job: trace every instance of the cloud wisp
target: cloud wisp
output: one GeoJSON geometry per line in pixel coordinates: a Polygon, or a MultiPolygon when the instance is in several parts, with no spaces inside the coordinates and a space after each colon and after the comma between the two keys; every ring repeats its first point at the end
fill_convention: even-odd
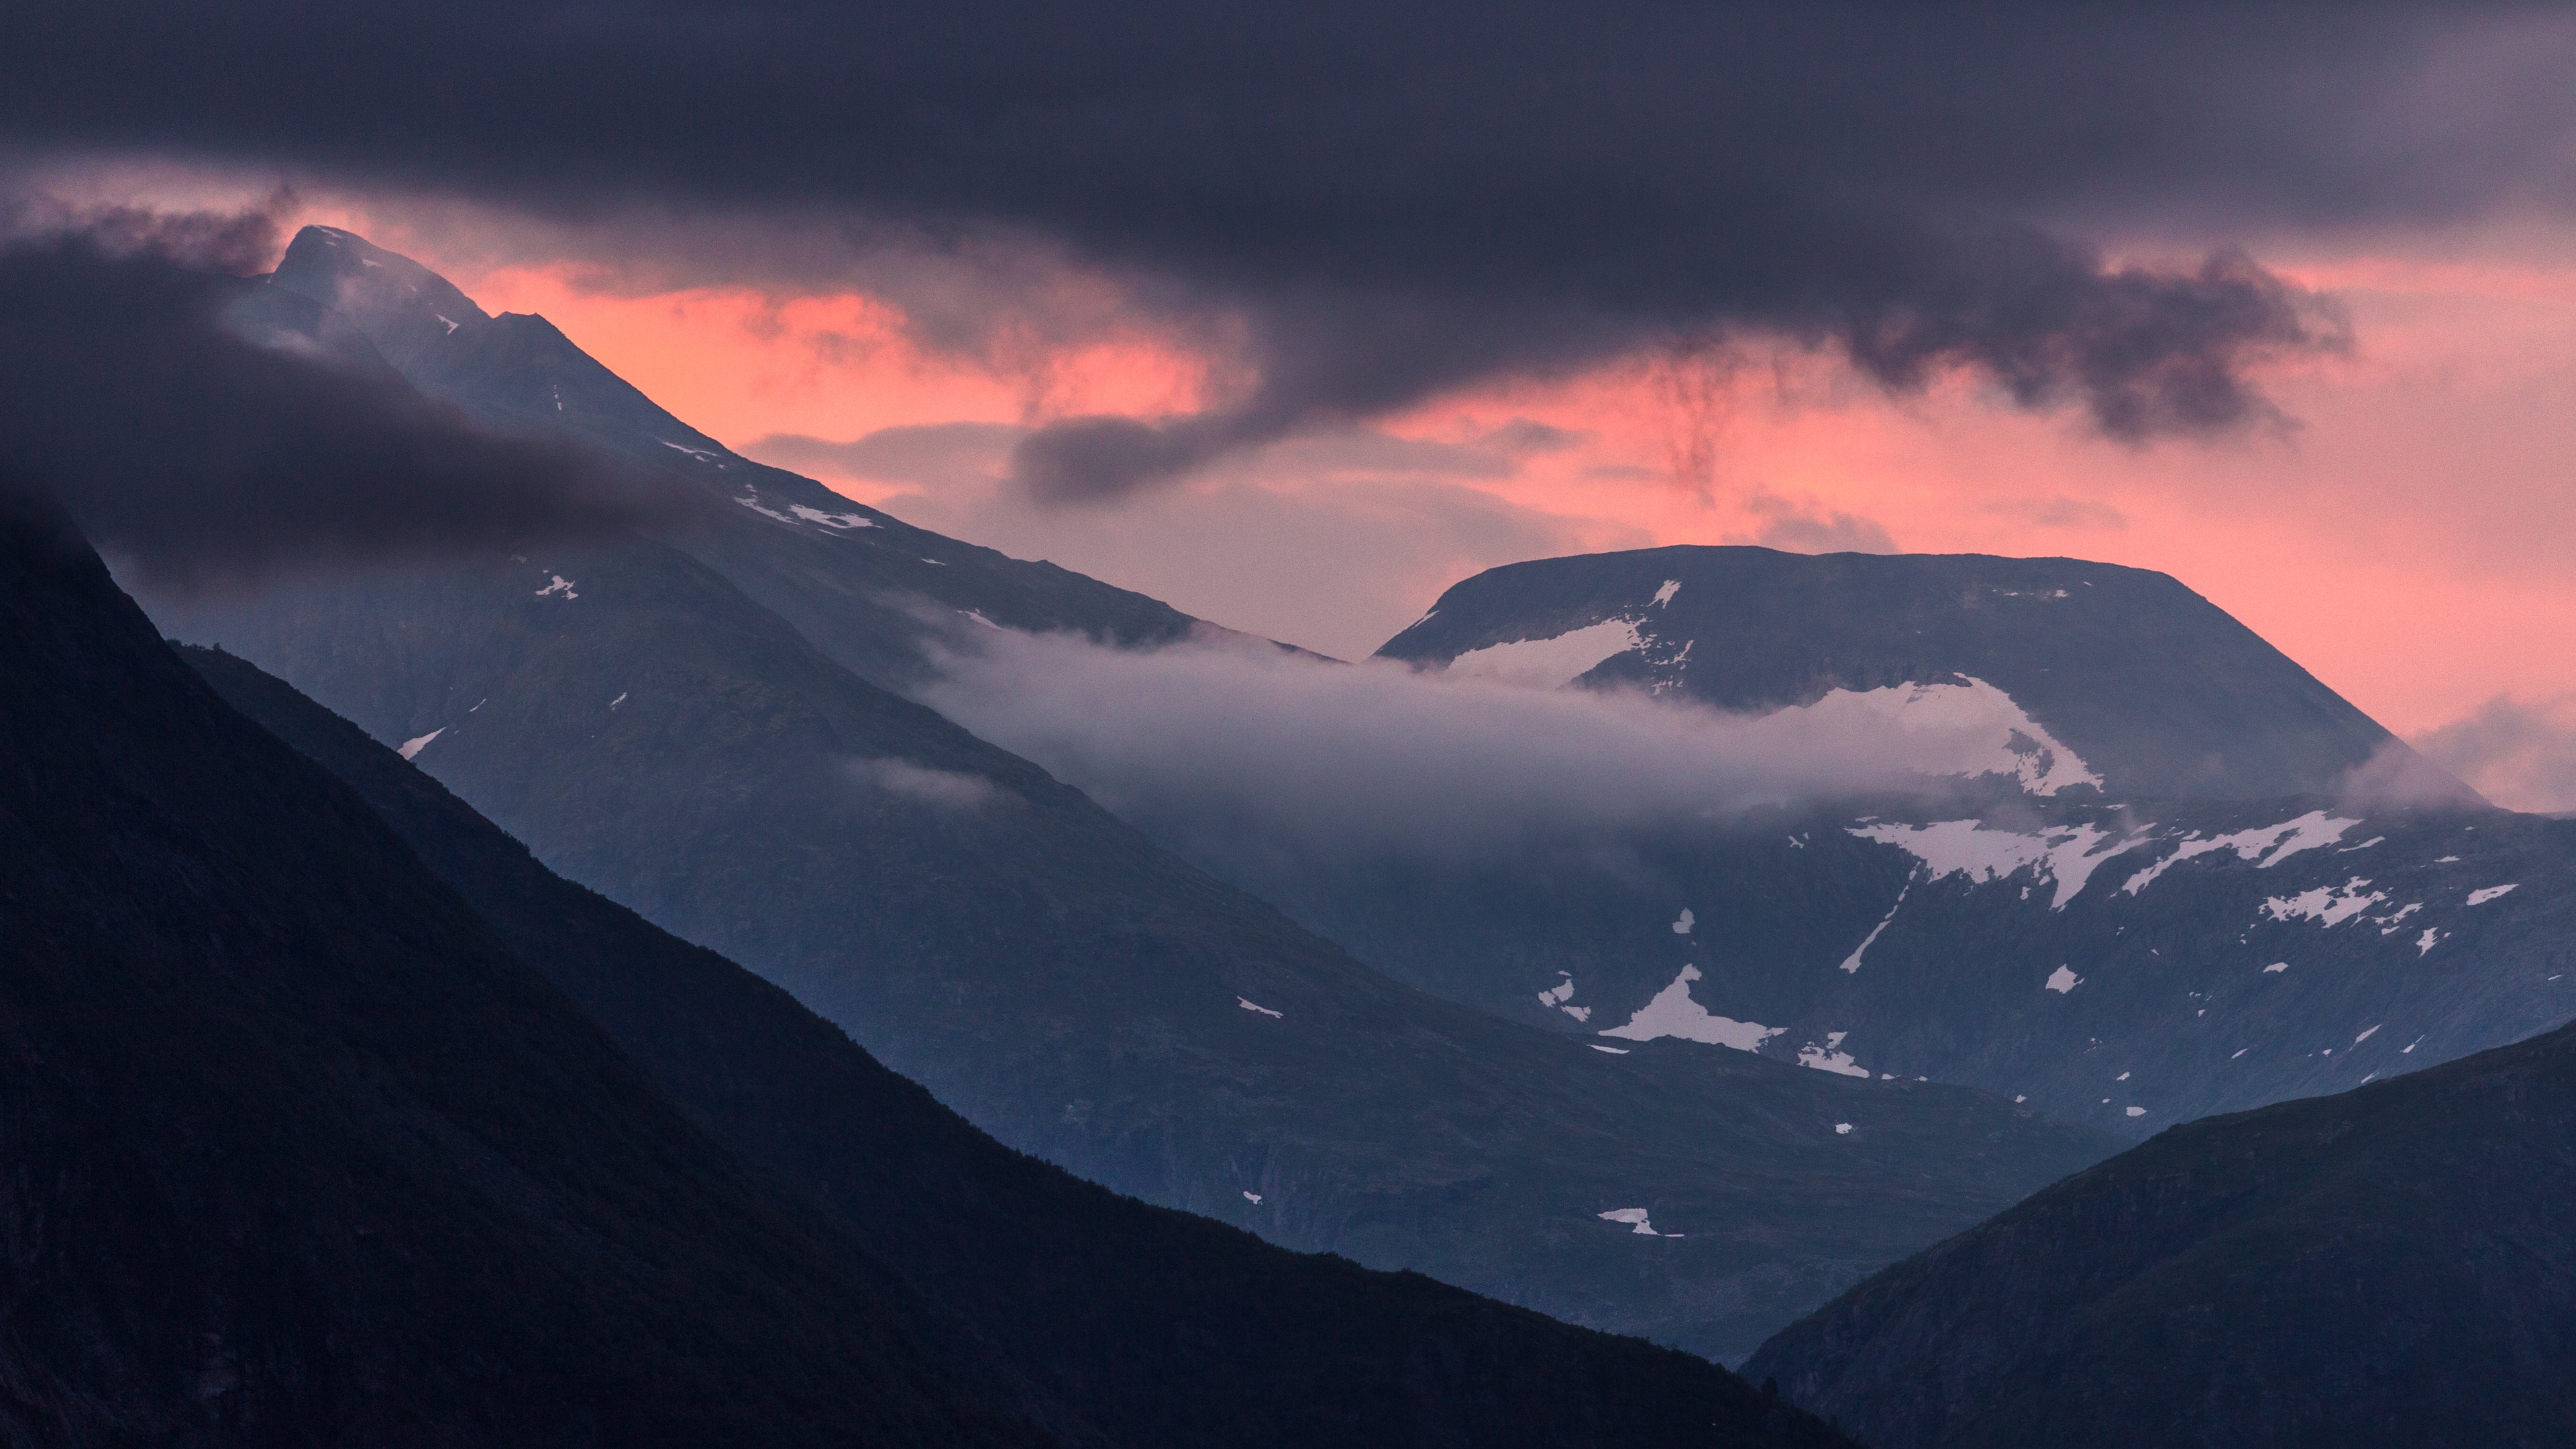
{"type": "Polygon", "coordinates": [[[275,256],[275,229],[266,218],[112,214],[63,227],[39,225],[0,246],[0,485],[52,497],[101,550],[162,587],[194,588],[250,580],[281,569],[374,562],[599,534],[669,519],[683,503],[569,443],[497,433],[415,390],[315,304],[235,274],[275,256]]]}
{"type": "Polygon", "coordinates": [[[925,700],[981,736],[1033,760],[1185,853],[1262,877],[1291,862],[1352,862],[1387,856],[1454,864],[1725,817],[1759,805],[1823,798],[1947,792],[1992,760],[1990,731],[1905,725],[1868,710],[1742,716],[1636,694],[1536,688],[1422,672],[1382,660],[1348,665],[1232,642],[1191,643],[1148,652],[1102,648],[1077,638],[977,633],[925,692],[925,700]]]}
{"type": "MultiPolygon", "coordinates": [[[[900,257],[1044,257],[1108,280],[1135,316],[1229,351],[1200,405],[1169,417],[1060,417],[1016,444],[1014,474],[1034,496],[1081,503],[1152,490],[1236,450],[1384,417],[1450,391],[1502,379],[1551,379],[1679,339],[1765,336],[1829,351],[1891,390],[1966,373],[2012,407],[2073,409],[2105,437],[2134,442],[2259,425],[2278,416],[2252,380],[2265,359],[2335,350],[2346,334],[2331,306],[2224,244],[2286,226],[2404,224],[2576,204],[2566,73],[2576,21],[2516,5],[1892,6],[1848,0],[1799,5],[1320,4],[1248,10],[1147,2],[1106,14],[966,0],[900,17],[763,0],[538,9],[471,3],[425,15],[297,0],[222,15],[173,0],[104,0],[28,18],[0,58],[0,141],[39,154],[175,155],[417,196],[458,197],[604,233],[704,232],[710,216],[799,229],[784,266],[812,273],[816,247],[904,272],[900,257]],[[2183,216],[2205,237],[2159,262],[2112,256],[2081,239],[2088,230],[2165,227],[2183,216]]],[[[1010,331],[1015,322],[926,295],[949,341],[1010,331]]],[[[777,248],[696,247],[694,265],[759,267],[777,248]]],[[[914,265],[912,286],[940,294],[959,274],[914,265]]]]}
{"type": "Polygon", "coordinates": [[[2513,809],[2547,813],[2576,813],[2576,694],[2532,703],[2498,695],[2467,716],[2412,738],[2411,744],[2426,757],[2460,777],[2492,802],[2513,809]]]}

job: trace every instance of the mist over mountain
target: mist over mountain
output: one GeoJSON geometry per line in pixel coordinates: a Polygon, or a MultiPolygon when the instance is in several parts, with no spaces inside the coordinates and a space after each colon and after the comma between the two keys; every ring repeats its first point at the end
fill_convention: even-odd
{"type": "MultiPolygon", "coordinates": [[[[1461,672],[1537,669],[1546,684],[1641,687],[1734,709],[1762,712],[1911,687],[1922,697],[1873,701],[1921,715],[1971,706],[1957,691],[1986,684],[2009,700],[1979,699],[2044,794],[2085,787],[2121,796],[2255,798],[2333,792],[2377,757],[2406,750],[2391,734],[2239,623],[2169,577],[2148,571],[2071,559],[1791,554],[1760,548],[1685,546],[1522,563],[1489,570],[1446,590],[1422,619],[1382,645],[1380,657],[1461,672]]],[[[2437,792],[2444,782],[2434,766],[2420,766],[2437,792]]]]}
{"type": "Polygon", "coordinates": [[[1676,1037],[1846,1075],[1965,1082],[2124,1135],[2391,1075],[2523,1038],[2576,1015],[2564,953],[2576,925],[2576,863],[2541,821],[2489,809],[2257,638],[2168,578],[2072,561],[1797,556],[1735,548],[1662,550],[1512,566],[1461,584],[1389,649],[1428,657],[1341,668],[1226,647],[1102,648],[1077,640],[974,635],[922,697],[1078,786],[1166,844],[1405,982],[1514,1020],[1608,1040],[1676,1037]],[[2199,785],[2183,799],[2124,788],[2136,777],[2199,785]],[[2338,782],[2335,796],[2280,794],[2304,779],[2338,782]],[[1488,621],[1477,599],[1517,603],[1488,621]],[[2251,797],[2223,798],[2235,771],[2251,797]]]}

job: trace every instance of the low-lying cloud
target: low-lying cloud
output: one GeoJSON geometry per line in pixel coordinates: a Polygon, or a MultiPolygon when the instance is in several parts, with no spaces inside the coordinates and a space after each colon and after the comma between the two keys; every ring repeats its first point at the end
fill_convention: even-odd
{"type": "Polygon", "coordinates": [[[666,519],[681,503],[570,442],[499,433],[420,393],[310,302],[237,274],[276,255],[276,230],[267,217],[172,217],[126,212],[27,229],[0,247],[0,484],[53,497],[101,550],[157,584],[186,588],[249,579],[280,569],[365,563],[592,535],[666,519]]]}
{"type": "Polygon", "coordinates": [[[1389,855],[1449,863],[1491,859],[1543,844],[1700,822],[1764,804],[1824,797],[1946,790],[1993,758],[1991,731],[1903,726],[1868,709],[1792,711],[1756,718],[1638,694],[1536,688],[1415,671],[1390,661],[1345,665],[1234,642],[1186,644],[1151,652],[1109,650],[1072,637],[979,634],[924,697],[954,720],[1088,792],[1108,808],[1198,858],[1252,876],[1295,861],[1349,861],[1389,855]]]}
{"type": "Polygon", "coordinates": [[[2413,745],[2426,757],[2460,777],[2494,803],[2512,809],[2548,813],[2576,812],[2576,694],[2529,703],[2498,695],[2466,717],[2412,738],[2413,745]]]}

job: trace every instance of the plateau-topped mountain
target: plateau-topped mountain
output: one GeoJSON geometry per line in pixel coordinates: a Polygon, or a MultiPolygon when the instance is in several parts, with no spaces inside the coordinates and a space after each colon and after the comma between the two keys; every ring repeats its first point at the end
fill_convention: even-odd
{"type": "Polygon", "coordinates": [[[2564,1029],[2390,1082],[2178,1127],[1872,1279],[1766,1343],[1747,1371],[1883,1449],[2066,1444],[2273,1449],[2560,1445],[2576,1423],[2576,1029],[2564,1029]]]}
{"type": "Polygon", "coordinates": [[[779,989],[543,868],[523,847],[396,753],[240,658],[193,648],[185,657],[227,701],[348,783],[508,944],[597,1020],[699,1123],[745,1160],[818,1201],[924,1293],[954,1312],[1072,1417],[1111,1443],[1172,1449],[1274,1445],[1705,1444],[1835,1444],[1822,1428],[1700,1358],[1563,1325],[1414,1275],[1376,1273],[1338,1258],[1292,1254],[1231,1226],[1124,1198],[999,1144],[890,1071],[779,989]]]}
{"type": "Polygon", "coordinates": [[[560,992],[527,967],[342,784],[229,708],[182,665],[67,525],[0,500],[0,761],[0,1090],[10,1146],[0,1199],[13,1246],[0,1265],[9,1329],[0,1347],[0,1436],[19,1444],[1002,1445],[1069,1444],[1044,1398],[826,1216],[771,1191],[700,1130],[560,992]]]}
{"type": "MultiPolygon", "coordinates": [[[[431,388],[519,425],[555,426],[700,478],[716,517],[675,533],[280,587],[259,599],[159,598],[155,616],[182,638],[219,643],[281,676],[408,757],[567,876],[769,978],[1001,1141],[1146,1200],[1216,1216],[1280,1243],[1423,1272],[1573,1321],[1635,1332],[1725,1359],[1853,1280],[2116,1148],[2118,1140],[1970,1090],[1835,1076],[1674,1042],[1590,1042],[1491,1017],[1394,983],[1251,897],[1192,868],[1047,774],[882,686],[918,671],[939,628],[1075,628],[1112,641],[1178,637],[1192,622],[1139,596],[930,535],[738,458],[683,430],[536,320],[459,318],[431,301],[440,336],[539,339],[477,367],[384,325],[379,348],[431,388]]],[[[273,282],[355,238],[306,232],[273,282]]],[[[389,253],[360,253],[357,274],[395,273],[389,253]]]]}
{"type": "Polygon", "coordinates": [[[2165,574],[2071,559],[1865,554],[1799,555],[1752,547],[1682,546],[1532,561],[1490,569],[1450,588],[1426,616],[1385,643],[1378,655],[1427,667],[1562,683],[1641,686],[1737,711],[1854,706],[1991,726],[1996,770],[2040,795],[2095,789],[2113,796],[2259,798],[2329,792],[2382,753],[2437,786],[2445,779],[2375,722],[2227,614],[2165,574]]]}
{"type": "Polygon", "coordinates": [[[2502,812],[2419,774],[2384,732],[2229,618],[2161,575],[2065,560],[1788,555],[1747,548],[1677,548],[1510,566],[1461,583],[1380,653],[1428,669],[1546,688],[1638,686],[1667,701],[1800,714],[1828,733],[1864,716],[1939,735],[1964,772],[1905,796],[1799,802],[1745,812],[1570,827],[1531,847],[1459,855],[1278,846],[1220,851],[1150,818],[1209,865],[1400,980],[1499,1014],[1600,1040],[1689,1039],[1855,1076],[1969,1083],[2104,1129],[2142,1137],[2182,1120],[2360,1084],[2521,1039],[2576,1016],[2576,840],[2562,823],[2502,812]],[[2367,786],[2344,797],[2217,792],[2339,778],[2361,765],[2367,786]],[[2200,749],[2230,738],[2247,745],[2227,758],[2200,749]],[[2135,782],[2160,780],[2181,793],[2156,799],[2135,782]]]}

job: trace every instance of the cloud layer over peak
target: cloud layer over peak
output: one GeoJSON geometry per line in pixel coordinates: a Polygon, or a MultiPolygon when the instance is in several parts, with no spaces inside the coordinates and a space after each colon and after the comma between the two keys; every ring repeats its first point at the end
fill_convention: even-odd
{"type": "Polygon", "coordinates": [[[2016,406],[2076,408],[2107,436],[2132,441],[2258,424],[2273,415],[2248,378],[2262,358],[2339,346],[2332,309],[2224,245],[2239,230],[2445,218],[2574,201],[2565,77],[2576,29],[2564,12],[2524,7],[2258,5],[1514,4],[1036,7],[977,0],[899,11],[784,3],[396,8],[285,0],[250,11],[110,0],[21,18],[0,61],[0,138],[26,148],[190,156],[423,194],[458,195],[563,219],[819,216],[857,252],[1030,247],[1127,283],[1133,303],[1195,336],[1232,338],[1234,384],[1177,418],[1071,418],[1018,444],[1023,485],[1060,500],[1117,498],[1241,447],[1382,416],[1448,390],[1504,376],[1550,377],[1674,337],[1763,333],[1833,350],[1891,389],[1964,370],[2016,406]],[[2080,231],[2188,216],[2214,241],[2167,265],[2102,256],[2080,231]]]}
{"type": "Polygon", "coordinates": [[[326,563],[364,563],[606,532],[671,518],[682,501],[643,482],[615,476],[600,458],[567,442],[498,433],[421,394],[314,302],[223,269],[261,263],[276,251],[268,218],[117,213],[67,220],[21,209],[19,239],[0,241],[0,490],[56,502],[101,550],[166,586],[193,587],[326,563]]]}

